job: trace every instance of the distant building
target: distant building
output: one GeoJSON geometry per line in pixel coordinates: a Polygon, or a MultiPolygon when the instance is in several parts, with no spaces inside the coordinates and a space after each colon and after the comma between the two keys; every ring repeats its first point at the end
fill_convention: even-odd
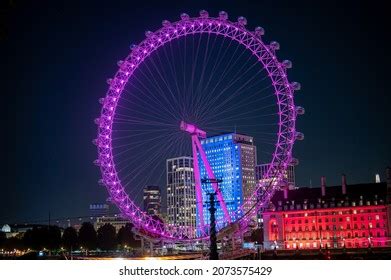
{"type": "Polygon", "coordinates": [[[120,228],[121,228],[127,224],[130,223],[129,220],[123,218],[119,215],[115,215],[111,216],[97,217],[95,224],[95,229],[97,230],[102,226],[106,224],[109,224],[115,227],[116,231],[117,232],[118,232],[120,228]]]}
{"type": "Polygon", "coordinates": [[[1,229],[2,232],[6,233],[10,233],[11,231],[11,227],[7,224],[5,224],[1,229]]]}
{"type": "Polygon", "coordinates": [[[391,180],[390,171],[388,171],[387,183],[376,183],[347,185],[345,176],[342,177],[342,186],[327,187],[323,176],[321,188],[301,188],[293,190],[284,189],[276,192],[271,201],[269,209],[263,211],[264,245],[266,249],[298,249],[335,248],[358,248],[391,246],[391,180]]]}
{"type": "Polygon", "coordinates": [[[143,203],[144,211],[150,215],[160,216],[161,214],[161,194],[160,187],[158,186],[147,186],[144,188],[143,203]]]}
{"type": "Polygon", "coordinates": [[[89,205],[89,210],[90,216],[95,218],[109,215],[110,211],[110,207],[108,204],[104,203],[95,203],[89,205]]]}
{"type": "MultiPolygon", "coordinates": [[[[266,185],[271,182],[274,178],[264,179],[264,178],[270,166],[270,162],[269,164],[261,164],[256,166],[256,178],[257,182],[262,183],[260,184],[266,185]]],[[[284,183],[283,181],[284,186],[288,186],[290,190],[291,189],[294,189],[296,187],[295,178],[295,169],[294,165],[289,165],[287,170],[285,171],[284,178],[284,183]]]]}
{"type": "Polygon", "coordinates": [[[5,232],[7,237],[7,238],[16,237],[22,237],[28,230],[32,230],[35,227],[39,228],[43,227],[47,227],[49,225],[35,224],[14,224],[10,225],[6,224],[1,228],[1,231],[5,232]]]}
{"type": "MultiPolygon", "coordinates": [[[[219,186],[229,213],[233,213],[237,211],[244,201],[251,200],[256,186],[255,174],[256,156],[256,147],[254,144],[253,137],[235,133],[230,133],[206,138],[201,140],[201,144],[206,154],[209,163],[213,171],[215,177],[222,180],[219,186]]],[[[214,191],[210,183],[206,186],[203,186],[203,201],[208,201],[207,193],[214,191]]],[[[208,176],[206,169],[200,157],[199,159],[200,171],[201,179],[208,176]]],[[[209,225],[210,216],[207,204],[205,204],[203,212],[205,223],[209,225]]],[[[222,221],[224,216],[222,208],[217,203],[216,219],[222,221]]],[[[234,215],[232,215],[231,219],[234,219],[234,215]]]]}
{"type": "Polygon", "coordinates": [[[193,158],[184,156],[176,158],[167,159],[166,163],[167,175],[167,220],[169,225],[174,225],[182,228],[186,231],[188,231],[188,236],[194,236],[196,227],[196,207],[195,186],[193,168],[193,158]]]}

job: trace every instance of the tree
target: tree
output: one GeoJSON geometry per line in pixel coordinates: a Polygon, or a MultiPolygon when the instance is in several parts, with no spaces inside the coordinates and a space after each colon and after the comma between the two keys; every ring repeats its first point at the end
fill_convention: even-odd
{"type": "Polygon", "coordinates": [[[135,239],[132,230],[133,226],[131,223],[127,223],[126,225],[120,228],[117,235],[118,243],[122,246],[136,247],[140,247],[140,241],[135,239]]]}
{"type": "Polygon", "coordinates": [[[21,250],[24,249],[23,243],[21,239],[15,237],[11,237],[7,239],[6,240],[6,241],[3,247],[4,247],[5,250],[11,251],[15,249],[21,250]]]}
{"type": "Polygon", "coordinates": [[[116,248],[117,244],[116,235],[116,231],[114,227],[110,224],[104,224],[103,226],[98,229],[98,238],[97,236],[98,242],[98,246],[101,250],[110,251],[108,250],[113,250],[116,248]]]}
{"type": "Polygon", "coordinates": [[[1,231],[0,232],[0,249],[2,249],[6,242],[7,238],[5,232],[1,231]]]}
{"type": "Polygon", "coordinates": [[[45,248],[50,250],[54,250],[59,249],[61,242],[61,232],[58,226],[34,226],[32,230],[27,230],[23,237],[23,244],[28,248],[36,250],[41,250],[45,248]]]}
{"type": "Polygon", "coordinates": [[[47,229],[47,239],[44,243],[49,250],[57,250],[60,248],[61,242],[61,231],[59,227],[55,226],[51,226],[47,227],[43,227],[47,229]]]}
{"type": "Polygon", "coordinates": [[[72,227],[69,227],[65,229],[62,237],[62,244],[66,249],[70,251],[70,250],[75,249],[78,245],[78,237],[76,229],[72,227]]]}
{"type": "Polygon", "coordinates": [[[97,243],[97,237],[96,232],[92,224],[88,222],[84,222],[81,227],[79,231],[79,242],[81,246],[88,250],[92,250],[96,249],[97,243]]]}

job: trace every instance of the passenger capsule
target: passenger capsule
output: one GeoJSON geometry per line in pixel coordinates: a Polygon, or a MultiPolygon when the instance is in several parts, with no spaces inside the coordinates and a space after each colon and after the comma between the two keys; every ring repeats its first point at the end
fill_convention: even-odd
{"type": "Polygon", "coordinates": [[[149,38],[153,35],[153,32],[149,31],[145,31],[145,35],[148,39],[149,38]]]}
{"type": "Polygon", "coordinates": [[[100,166],[100,160],[97,159],[92,162],[97,166],[100,166]]]}
{"type": "Polygon", "coordinates": [[[166,27],[170,25],[171,24],[170,21],[166,20],[163,20],[162,22],[162,26],[166,27]]]}
{"type": "Polygon", "coordinates": [[[208,18],[209,17],[209,13],[205,10],[201,10],[199,13],[200,17],[203,18],[208,18]]]}
{"type": "Polygon", "coordinates": [[[238,21],[239,24],[243,26],[247,25],[247,19],[245,17],[241,16],[242,17],[239,17],[237,21],[238,21]]]}
{"type": "Polygon", "coordinates": [[[290,85],[293,90],[297,91],[301,89],[301,84],[298,82],[292,82],[290,85]]]}
{"type": "Polygon", "coordinates": [[[296,132],[295,137],[295,139],[300,141],[304,140],[304,134],[300,132],[296,132]]]}
{"type": "Polygon", "coordinates": [[[135,50],[137,47],[137,45],[135,44],[131,44],[130,47],[131,50],[135,50]]]}
{"type": "Polygon", "coordinates": [[[299,106],[297,106],[296,109],[296,114],[299,115],[304,115],[305,113],[305,109],[303,107],[299,106]]]}
{"type": "Polygon", "coordinates": [[[257,28],[256,26],[254,33],[255,31],[255,35],[257,35],[259,37],[265,34],[265,32],[264,28],[263,28],[259,26],[257,28]]]}
{"type": "Polygon", "coordinates": [[[100,98],[99,97],[98,102],[103,105],[105,101],[105,98],[100,98]]]}
{"type": "Polygon", "coordinates": [[[113,79],[110,78],[106,80],[107,84],[110,85],[112,84],[113,79]]]}
{"type": "Polygon", "coordinates": [[[189,20],[189,18],[190,18],[188,14],[184,13],[183,12],[180,16],[182,20],[189,20]]]}
{"type": "Polygon", "coordinates": [[[100,118],[95,118],[94,121],[95,124],[99,125],[100,123],[100,118]]]}
{"type": "Polygon", "coordinates": [[[295,166],[299,165],[299,160],[296,158],[292,158],[290,164],[291,165],[295,166]]]}
{"type": "Polygon", "coordinates": [[[93,139],[92,141],[93,145],[97,146],[99,142],[98,143],[98,139],[93,139]]]}
{"type": "Polygon", "coordinates": [[[105,186],[105,183],[103,179],[99,179],[98,182],[99,185],[104,186],[105,186]]]}
{"type": "Polygon", "coordinates": [[[284,68],[288,69],[292,68],[292,62],[289,60],[285,60],[281,63],[284,68]]]}
{"type": "Polygon", "coordinates": [[[273,40],[270,44],[270,48],[273,50],[279,50],[280,48],[280,44],[278,42],[274,41],[273,40]]]}
{"type": "Polygon", "coordinates": [[[219,14],[219,19],[222,20],[227,20],[228,18],[228,13],[224,11],[220,11],[219,14]]]}

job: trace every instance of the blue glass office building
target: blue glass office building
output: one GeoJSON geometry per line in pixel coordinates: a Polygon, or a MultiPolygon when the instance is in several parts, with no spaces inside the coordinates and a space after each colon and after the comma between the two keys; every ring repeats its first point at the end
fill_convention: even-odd
{"type": "MultiPolygon", "coordinates": [[[[240,205],[251,195],[255,185],[256,148],[254,145],[252,137],[235,133],[230,133],[211,137],[201,140],[201,144],[206,154],[209,163],[217,179],[222,179],[222,183],[219,184],[219,187],[222,192],[227,208],[230,213],[237,212],[240,205]]],[[[206,193],[213,192],[212,184],[202,184],[204,205],[203,206],[204,222],[209,225],[210,217],[208,206],[209,197],[206,193]]],[[[217,201],[216,221],[222,221],[224,215],[220,205],[217,201]]],[[[208,177],[205,167],[200,157],[199,160],[201,179],[208,177]]],[[[231,219],[234,220],[234,215],[231,214],[231,219]]],[[[223,226],[220,222],[217,227],[223,226]]],[[[197,216],[197,225],[198,223],[198,215],[197,216]]]]}

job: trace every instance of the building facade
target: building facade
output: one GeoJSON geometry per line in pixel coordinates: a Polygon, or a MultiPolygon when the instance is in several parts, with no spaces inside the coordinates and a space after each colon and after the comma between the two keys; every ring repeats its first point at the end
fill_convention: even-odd
{"type": "Polygon", "coordinates": [[[102,226],[106,224],[108,224],[112,225],[115,229],[118,234],[118,231],[127,224],[130,223],[129,220],[123,218],[119,215],[115,214],[117,215],[107,216],[97,217],[96,221],[94,225],[95,229],[97,230],[102,226]]]}
{"type": "MultiPolygon", "coordinates": [[[[256,147],[254,143],[253,137],[235,133],[231,133],[211,137],[201,140],[201,144],[206,154],[209,163],[213,171],[215,177],[222,180],[219,186],[229,213],[236,212],[244,200],[250,200],[254,192],[256,183],[255,176],[256,154],[256,147]]],[[[207,193],[214,191],[210,183],[202,186],[203,194],[203,201],[205,202],[209,200],[207,193]]],[[[217,221],[223,221],[224,214],[218,202],[216,205],[216,217],[217,221]]],[[[204,203],[203,212],[205,224],[209,224],[210,216],[207,203],[204,203]]],[[[200,176],[202,178],[208,177],[205,166],[199,156],[200,176]]],[[[234,214],[230,218],[234,220],[234,214]]]]}
{"type": "Polygon", "coordinates": [[[391,185],[391,182],[385,183],[379,183],[348,185],[343,175],[342,186],[327,187],[323,178],[321,188],[301,188],[293,190],[284,189],[276,192],[270,204],[270,208],[262,212],[264,232],[264,249],[308,249],[331,248],[358,248],[391,246],[390,225],[390,213],[386,213],[390,208],[390,202],[387,202],[387,185],[391,185]]]}
{"type": "Polygon", "coordinates": [[[150,215],[159,216],[161,215],[161,194],[160,187],[158,186],[146,186],[143,191],[143,205],[144,211],[150,215]]]}
{"type": "Polygon", "coordinates": [[[182,227],[187,232],[189,237],[193,237],[196,233],[196,206],[195,185],[193,169],[193,158],[184,156],[176,158],[167,159],[166,163],[167,177],[167,221],[169,225],[174,225],[178,227],[182,227]]]}
{"type": "Polygon", "coordinates": [[[94,203],[89,205],[89,210],[90,216],[94,218],[99,217],[105,216],[109,215],[110,211],[110,207],[108,204],[104,203],[94,203]]]}
{"type": "MultiPolygon", "coordinates": [[[[259,182],[264,185],[268,185],[269,183],[273,181],[273,179],[263,179],[268,170],[270,166],[270,164],[260,164],[256,166],[256,172],[255,170],[256,177],[256,181],[259,182]]],[[[284,175],[284,180],[283,184],[289,187],[289,189],[293,189],[296,187],[295,178],[295,169],[294,165],[289,165],[284,175]]]]}

